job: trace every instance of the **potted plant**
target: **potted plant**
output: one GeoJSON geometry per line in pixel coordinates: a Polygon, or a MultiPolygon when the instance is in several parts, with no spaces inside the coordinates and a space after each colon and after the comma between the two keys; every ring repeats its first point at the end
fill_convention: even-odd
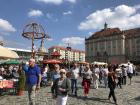
{"type": "Polygon", "coordinates": [[[24,95],[25,85],[26,78],[24,70],[23,71],[21,64],[19,67],[19,77],[18,90],[18,94],[19,96],[24,95]]]}

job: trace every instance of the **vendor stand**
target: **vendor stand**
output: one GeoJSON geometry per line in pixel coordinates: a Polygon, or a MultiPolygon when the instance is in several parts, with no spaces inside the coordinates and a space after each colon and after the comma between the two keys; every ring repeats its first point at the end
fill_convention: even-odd
{"type": "Polygon", "coordinates": [[[12,90],[12,94],[16,94],[17,92],[18,84],[18,80],[17,79],[13,79],[9,80],[1,79],[0,82],[0,88],[1,92],[0,90],[1,94],[0,92],[1,95],[6,94],[11,94],[11,90],[12,90]]]}

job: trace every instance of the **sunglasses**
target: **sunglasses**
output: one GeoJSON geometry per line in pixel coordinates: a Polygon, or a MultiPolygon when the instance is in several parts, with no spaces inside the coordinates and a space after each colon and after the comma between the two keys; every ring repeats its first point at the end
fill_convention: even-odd
{"type": "Polygon", "coordinates": [[[65,74],[65,72],[60,72],[60,74],[65,74]]]}

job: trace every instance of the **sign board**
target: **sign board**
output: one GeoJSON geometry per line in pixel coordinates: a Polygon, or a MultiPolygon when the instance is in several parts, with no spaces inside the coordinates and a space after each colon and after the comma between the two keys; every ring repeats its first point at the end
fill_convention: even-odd
{"type": "Polygon", "coordinates": [[[9,80],[0,80],[0,88],[13,88],[14,84],[13,81],[9,80]]]}

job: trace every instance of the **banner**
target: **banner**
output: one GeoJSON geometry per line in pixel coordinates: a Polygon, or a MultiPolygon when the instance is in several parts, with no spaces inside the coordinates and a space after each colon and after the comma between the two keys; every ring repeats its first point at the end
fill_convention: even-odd
{"type": "Polygon", "coordinates": [[[13,88],[14,84],[14,82],[10,80],[0,80],[0,88],[13,88]]]}

